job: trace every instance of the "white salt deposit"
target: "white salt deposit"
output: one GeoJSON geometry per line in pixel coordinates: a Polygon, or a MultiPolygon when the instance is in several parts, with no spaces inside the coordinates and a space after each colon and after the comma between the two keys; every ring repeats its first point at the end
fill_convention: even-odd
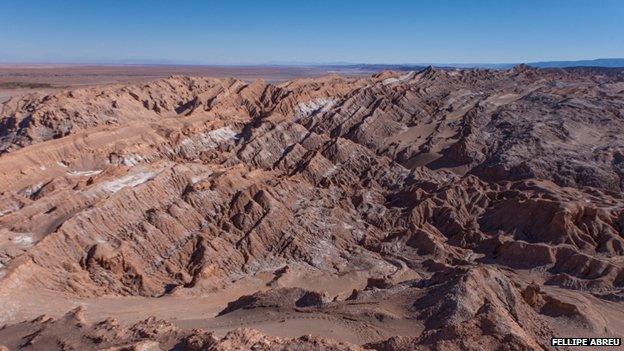
{"type": "Polygon", "coordinates": [[[202,135],[200,141],[203,146],[207,148],[215,148],[221,144],[237,140],[239,140],[238,133],[233,130],[228,126],[213,130],[202,135]]]}
{"type": "Polygon", "coordinates": [[[206,171],[204,174],[196,176],[191,177],[191,184],[193,185],[211,176],[214,173],[211,171],[206,171]]]}
{"type": "Polygon", "coordinates": [[[206,137],[216,142],[234,140],[238,139],[237,137],[237,133],[234,131],[228,126],[213,130],[207,133],[206,132],[206,137]]]}
{"type": "Polygon", "coordinates": [[[6,214],[8,214],[17,210],[19,210],[19,206],[15,204],[9,204],[9,205],[0,210],[0,216],[2,216],[6,214]]]}
{"type": "Polygon", "coordinates": [[[230,127],[228,126],[220,128],[204,133],[200,134],[191,138],[187,138],[181,141],[179,145],[182,151],[189,155],[193,155],[199,152],[205,151],[217,148],[220,145],[234,142],[239,139],[239,134],[230,127]]]}
{"type": "Polygon", "coordinates": [[[73,171],[67,172],[68,175],[74,177],[78,177],[83,176],[88,177],[100,174],[101,172],[102,174],[102,170],[94,170],[90,171],[73,171]]]}
{"type": "Polygon", "coordinates": [[[34,194],[36,193],[42,188],[43,184],[42,182],[36,184],[26,188],[22,191],[22,194],[26,197],[30,197],[34,194]]]}
{"type": "Polygon", "coordinates": [[[153,179],[156,173],[152,172],[138,172],[140,173],[130,174],[111,181],[105,182],[101,185],[101,189],[108,192],[114,193],[120,190],[125,187],[134,187],[141,184],[153,179]]]}
{"type": "Polygon", "coordinates": [[[138,164],[145,160],[141,155],[137,154],[130,154],[123,156],[121,163],[124,165],[129,166],[133,166],[138,164]]]}
{"type": "Polygon", "coordinates": [[[311,115],[315,112],[319,110],[323,112],[329,110],[338,100],[331,98],[318,98],[305,102],[299,103],[296,107],[296,111],[294,119],[296,121],[302,118],[307,117],[311,115]]]}
{"type": "Polygon", "coordinates": [[[33,239],[30,235],[22,234],[24,235],[20,235],[16,236],[12,239],[13,243],[20,245],[27,246],[31,246],[34,240],[33,239]]]}
{"type": "Polygon", "coordinates": [[[414,70],[409,72],[397,78],[391,77],[392,78],[387,78],[382,81],[382,84],[387,85],[396,83],[408,80],[412,78],[415,74],[414,70]]]}

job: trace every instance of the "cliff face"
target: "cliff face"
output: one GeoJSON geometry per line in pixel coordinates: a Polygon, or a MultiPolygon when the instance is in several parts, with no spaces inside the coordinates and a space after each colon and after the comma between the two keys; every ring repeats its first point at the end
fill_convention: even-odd
{"type": "MultiPolygon", "coordinates": [[[[341,313],[376,326],[416,322],[415,330],[369,338],[365,347],[380,349],[472,349],[487,348],[546,349],[549,337],[564,330],[612,334],[624,330],[612,327],[608,316],[600,316],[605,304],[624,312],[624,235],[624,136],[624,82],[622,76],[558,70],[546,71],[520,67],[507,71],[450,71],[430,69],[407,73],[384,72],[363,80],[334,77],[294,81],[275,86],[264,82],[174,77],[145,85],[80,89],[47,96],[30,95],[3,103],[0,126],[0,303],[5,309],[4,321],[19,317],[19,300],[30,291],[51,291],[68,298],[96,298],[104,296],[195,296],[228,288],[229,283],[265,272],[275,275],[267,291],[232,299],[222,315],[257,309],[297,310],[302,308],[329,315],[341,313]],[[285,292],[302,285],[294,277],[304,273],[338,277],[356,273],[368,283],[347,295],[327,286],[285,292]]],[[[191,337],[181,332],[174,339],[180,341],[191,337]]],[[[128,336],[127,343],[141,339],[128,336]]]]}

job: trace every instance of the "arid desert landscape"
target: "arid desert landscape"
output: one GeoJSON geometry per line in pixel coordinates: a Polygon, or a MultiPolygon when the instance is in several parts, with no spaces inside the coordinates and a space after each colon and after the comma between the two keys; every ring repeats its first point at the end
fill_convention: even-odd
{"type": "Polygon", "coordinates": [[[45,69],[3,68],[0,72],[4,84],[0,118],[0,346],[16,350],[551,350],[550,337],[624,337],[624,70],[599,68],[539,69],[521,65],[506,70],[425,68],[411,71],[348,72],[205,69],[209,73],[142,69],[134,77],[125,69],[45,69]]]}

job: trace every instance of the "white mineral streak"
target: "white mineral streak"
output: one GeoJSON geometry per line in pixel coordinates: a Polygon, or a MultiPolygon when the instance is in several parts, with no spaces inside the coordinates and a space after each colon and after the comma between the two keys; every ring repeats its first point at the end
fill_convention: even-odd
{"type": "Polygon", "coordinates": [[[317,111],[326,111],[330,109],[337,101],[337,99],[329,98],[318,98],[309,101],[300,103],[296,106],[295,111],[295,115],[294,120],[296,121],[302,118],[308,117],[317,111]]]}

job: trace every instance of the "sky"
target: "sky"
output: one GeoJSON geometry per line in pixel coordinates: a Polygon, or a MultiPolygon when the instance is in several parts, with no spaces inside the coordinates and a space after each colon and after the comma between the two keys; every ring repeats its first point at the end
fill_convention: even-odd
{"type": "Polygon", "coordinates": [[[307,63],[513,63],[552,60],[567,60],[624,57],[624,0],[438,0],[434,1],[400,0],[371,1],[367,0],[248,0],[213,1],[189,0],[165,1],[153,0],[0,0],[0,62],[59,63],[160,63],[237,65],[242,64],[307,63]]]}

